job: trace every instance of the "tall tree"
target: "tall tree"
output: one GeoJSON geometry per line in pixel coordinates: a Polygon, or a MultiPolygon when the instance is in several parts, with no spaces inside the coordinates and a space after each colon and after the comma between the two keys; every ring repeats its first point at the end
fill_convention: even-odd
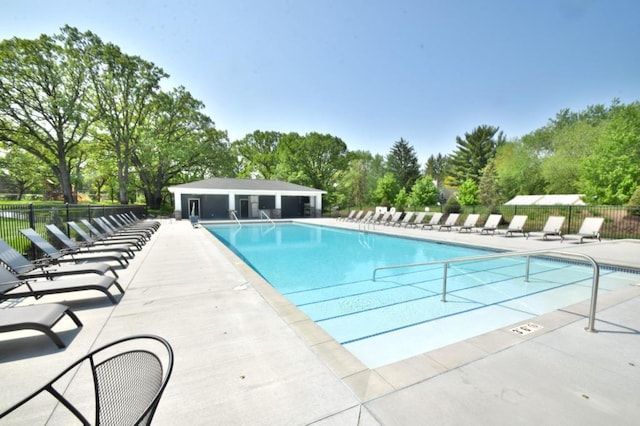
{"type": "Polygon", "coordinates": [[[449,157],[438,152],[437,156],[431,155],[427,160],[425,166],[425,170],[424,175],[432,177],[436,181],[438,186],[443,185],[446,177],[447,177],[449,168],[449,157]]]}
{"type": "Polygon", "coordinates": [[[263,131],[257,130],[252,133],[248,134],[242,139],[233,143],[234,150],[236,149],[241,159],[241,175],[247,177],[255,173],[264,179],[273,179],[277,178],[278,151],[277,150],[282,134],[274,131],[263,131]]]}
{"type": "Polygon", "coordinates": [[[397,181],[405,191],[409,192],[414,183],[420,176],[420,169],[418,160],[414,148],[406,141],[402,137],[400,140],[394,143],[387,157],[387,168],[395,177],[397,181]]]}
{"type": "Polygon", "coordinates": [[[126,205],[129,201],[128,191],[131,156],[139,139],[139,132],[152,108],[152,101],[159,89],[160,80],[169,76],[163,70],[152,63],[144,60],[137,56],[128,55],[122,52],[118,46],[110,43],[104,43],[94,34],[90,32],[81,33],[75,28],[65,27],[65,31],[69,33],[73,38],[78,50],[83,51],[95,93],[94,106],[100,119],[100,124],[106,132],[105,140],[110,143],[116,159],[119,187],[119,202],[126,205]]]}
{"type": "Polygon", "coordinates": [[[210,135],[221,136],[207,130],[213,129],[213,122],[199,111],[205,106],[182,87],[178,87],[170,92],[162,92],[156,95],[145,123],[139,130],[139,139],[131,156],[131,161],[137,172],[147,206],[157,209],[163,204],[164,195],[163,190],[175,179],[193,164],[204,163],[211,161],[209,154],[212,150],[212,145],[221,142],[217,140],[209,140],[210,135]]]}
{"type": "Polygon", "coordinates": [[[497,148],[505,142],[505,136],[497,127],[486,125],[480,125],[471,131],[464,134],[464,138],[457,136],[456,141],[457,147],[450,160],[456,182],[458,185],[468,179],[471,179],[478,183],[483,169],[494,156],[497,148]]]}
{"type": "Polygon", "coordinates": [[[34,40],[14,38],[0,42],[0,138],[5,144],[23,149],[36,157],[50,168],[58,179],[65,203],[75,203],[70,170],[79,160],[81,147],[94,120],[88,109],[90,90],[86,76],[86,69],[67,32],[63,30],[61,34],[52,37],[44,35],[34,40]]]}
{"type": "Polygon", "coordinates": [[[47,171],[43,169],[44,163],[40,161],[33,155],[20,148],[13,146],[4,151],[4,155],[0,160],[0,167],[8,179],[18,192],[17,200],[21,200],[26,193],[36,191],[42,188],[42,183],[51,172],[47,173],[47,171]]]}
{"type": "Polygon", "coordinates": [[[495,164],[495,159],[489,161],[488,165],[484,169],[478,186],[479,194],[479,199],[482,205],[491,207],[491,211],[495,207],[507,201],[503,195],[502,189],[499,184],[499,180],[495,164]]]}
{"type": "Polygon", "coordinates": [[[580,184],[580,188],[589,202],[600,204],[625,204],[640,185],[640,101],[617,109],[610,120],[606,122],[598,140],[590,153],[581,160],[582,178],[580,184]]]}
{"type": "Polygon", "coordinates": [[[438,200],[438,190],[434,184],[430,176],[423,176],[416,181],[413,186],[409,198],[409,204],[413,207],[420,210],[425,207],[436,204],[438,200]]]}
{"type": "Polygon", "coordinates": [[[334,191],[334,183],[336,183],[336,172],[345,168],[347,163],[347,146],[340,138],[327,134],[312,132],[302,137],[294,133],[286,134],[281,140],[279,152],[279,156],[288,171],[288,176],[287,180],[330,192],[334,191]]]}
{"type": "Polygon", "coordinates": [[[377,186],[374,195],[375,198],[378,203],[384,206],[390,206],[395,203],[395,199],[400,189],[401,188],[393,174],[389,172],[382,177],[378,179],[377,186]]]}
{"type": "Polygon", "coordinates": [[[521,140],[514,141],[505,143],[498,147],[495,157],[488,162],[495,167],[498,178],[501,195],[509,199],[517,195],[544,193],[545,187],[545,181],[541,172],[541,161],[536,152],[528,145],[521,140]]]}

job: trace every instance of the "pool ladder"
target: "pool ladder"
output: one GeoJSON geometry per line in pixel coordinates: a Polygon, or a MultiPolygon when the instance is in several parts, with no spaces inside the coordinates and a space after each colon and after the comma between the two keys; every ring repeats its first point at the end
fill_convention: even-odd
{"type": "Polygon", "coordinates": [[[453,263],[460,263],[471,262],[490,259],[526,256],[525,282],[529,281],[530,260],[532,256],[544,254],[551,254],[569,257],[580,258],[588,261],[593,267],[593,273],[591,299],[588,325],[584,330],[595,332],[594,326],[596,313],[597,297],[599,284],[600,268],[597,262],[592,257],[582,253],[577,253],[555,250],[542,249],[542,250],[523,251],[517,252],[500,253],[435,261],[409,264],[385,266],[375,268],[373,272],[373,281],[376,281],[377,272],[381,270],[395,269],[424,266],[437,265],[443,265],[443,280],[442,301],[446,303],[447,285],[447,278],[449,265],[453,263]]]}

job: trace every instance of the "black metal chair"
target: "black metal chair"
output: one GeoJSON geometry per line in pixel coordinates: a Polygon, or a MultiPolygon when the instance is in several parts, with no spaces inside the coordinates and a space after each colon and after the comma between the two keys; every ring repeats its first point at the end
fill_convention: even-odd
{"type": "MultiPolygon", "coordinates": [[[[60,392],[54,388],[55,384],[69,373],[74,374],[79,366],[86,363],[90,368],[93,381],[93,388],[95,399],[95,425],[149,425],[152,419],[172,372],[173,364],[173,352],[169,343],[161,337],[150,335],[138,335],[117,340],[89,353],[72,364],[47,384],[0,415],[0,420],[42,393],[47,392],[53,396],[70,412],[85,425],[91,424],[87,419],[92,414],[84,413],[60,392]]],[[[64,386],[67,380],[62,380],[60,386],[64,386]]]]}

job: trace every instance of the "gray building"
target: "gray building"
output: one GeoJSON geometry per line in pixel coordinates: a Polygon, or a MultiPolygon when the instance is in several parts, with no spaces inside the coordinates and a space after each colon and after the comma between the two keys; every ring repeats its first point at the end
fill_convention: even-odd
{"type": "Polygon", "coordinates": [[[320,190],[282,181],[257,179],[213,178],[169,187],[168,189],[174,196],[175,202],[174,213],[176,218],[186,219],[192,216],[198,216],[200,220],[219,220],[233,218],[234,213],[238,219],[257,219],[266,215],[271,218],[285,218],[320,217],[322,209],[322,196],[327,191],[320,190]]]}

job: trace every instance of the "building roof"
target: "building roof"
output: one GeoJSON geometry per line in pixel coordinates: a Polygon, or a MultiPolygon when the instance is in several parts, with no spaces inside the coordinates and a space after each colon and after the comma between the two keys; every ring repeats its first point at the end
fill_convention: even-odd
{"type": "Polygon", "coordinates": [[[585,205],[585,201],[582,201],[582,194],[550,194],[548,195],[521,195],[517,196],[505,203],[505,205],[585,205]]]}
{"type": "Polygon", "coordinates": [[[277,180],[228,178],[213,178],[177,185],[170,186],[168,191],[173,192],[177,190],[184,193],[184,190],[216,190],[229,191],[233,190],[238,191],[267,191],[290,192],[308,192],[327,193],[325,191],[291,183],[277,180]]]}

